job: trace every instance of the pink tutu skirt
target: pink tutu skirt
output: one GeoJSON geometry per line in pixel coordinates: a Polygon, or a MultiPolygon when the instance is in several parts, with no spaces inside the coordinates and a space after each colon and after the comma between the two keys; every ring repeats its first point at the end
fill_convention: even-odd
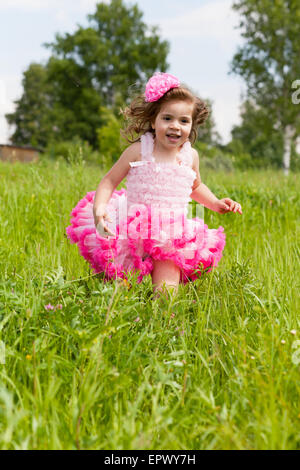
{"type": "Polygon", "coordinates": [[[116,236],[103,237],[96,231],[93,214],[93,204],[95,191],[89,192],[78,203],[71,213],[71,224],[66,229],[67,236],[71,243],[76,243],[80,253],[88,262],[95,273],[104,273],[104,280],[120,278],[127,279],[130,272],[138,272],[137,283],[141,282],[144,276],[151,274],[153,267],[153,260],[172,260],[180,269],[180,283],[197,280],[203,272],[208,272],[217,265],[222,256],[225,243],[225,235],[223,227],[216,229],[209,229],[201,218],[188,219],[183,212],[170,215],[168,224],[164,223],[162,214],[158,217],[156,212],[147,205],[141,204],[132,206],[127,214],[127,192],[123,189],[114,191],[107,207],[107,212],[112,221],[106,224],[116,236]]]}

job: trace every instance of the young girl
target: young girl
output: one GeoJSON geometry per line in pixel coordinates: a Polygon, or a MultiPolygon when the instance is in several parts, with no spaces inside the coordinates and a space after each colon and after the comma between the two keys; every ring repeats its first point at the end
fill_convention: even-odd
{"type": "Polygon", "coordinates": [[[202,218],[187,218],[188,202],[192,199],[217,213],[236,212],[242,214],[241,205],[229,198],[218,199],[201,180],[199,170],[199,155],[191,145],[197,138],[197,127],[207,119],[208,111],[204,103],[179,82],[178,78],[166,73],[155,73],[147,83],[144,95],[138,96],[123,113],[130,121],[124,135],[138,135],[136,139],[126,137],[131,144],[101,181],[96,191],[89,192],[71,212],[71,224],[66,230],[70,243],[77,243],[81,255],[89,262],[96,273],[104,272],[104,280],[120,278],[127,279],[129,272],[138,271],[137,283],[145,276],[151,274],[154,293],[166,287],[177,287],[180,282],[195,281],[204,271],[209,271],[219,263],[225,244],[225,236],[222,225],[217,229],[208,229],[202,218]],[[115,189],[126,176],[127,180],[126,189],[115,189]]]}

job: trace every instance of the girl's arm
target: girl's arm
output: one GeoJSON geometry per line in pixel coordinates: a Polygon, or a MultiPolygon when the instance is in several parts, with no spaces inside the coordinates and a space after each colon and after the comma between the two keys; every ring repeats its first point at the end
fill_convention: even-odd
{"type": "Polygon", "coordinates": [[[242,213],[240,204],[234,201],[229,198],[226,198],[219,200],[201,180],[199,169],[199,156],[197,151],[193,148],[194,157],[193,166],[196,176],[190,197],[197,202],[204,205],[204,206],[213,211],[221,213],[225,213],[230,211],[242,213]]]}
{"type": "MultiPolygon", "coordinates": [[[[114,190],[126,176],[130,168],[129,162],[135,161],[139,158],[141,143],[137,142],[127,147],[118,160],[109,171],[102,179],[97,188],[94,199],[93,209],[93,213],[96,227],[106,216],[106,208],[114,190]]],[[[103,224],[104,229],[108,231],[110,230],[103,224]]]]}

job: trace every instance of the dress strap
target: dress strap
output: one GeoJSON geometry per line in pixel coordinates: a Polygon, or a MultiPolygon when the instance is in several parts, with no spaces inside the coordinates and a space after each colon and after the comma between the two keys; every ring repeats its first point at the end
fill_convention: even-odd
{"type": "Polygon", "coordinates": [[[153,141],[153,137],[151,133],[147,131],[147,133],[141,136],[141,160],[144,161],[154,161],[153,152],[154,145],[153,141]]]}
{"type": "Polygon", "coordinates": [[[182,162],[192,167],[193,161],[192,149],[190,141],[186,141],[188,142],[185,142],[180,152],[179,153],[179,157],[182,162]]]}
{"type": "Polygon", "coordinates": [[[130,167],[135,167],[142,166],[148,163],[149,162],[154,161],[153,153],[153,149],[154,147],[152,134],[150,132],[146,132],[148,133],[142,135],[141,138],[141,160],[139,161],[133,162],[129,162],[130,167]]]}

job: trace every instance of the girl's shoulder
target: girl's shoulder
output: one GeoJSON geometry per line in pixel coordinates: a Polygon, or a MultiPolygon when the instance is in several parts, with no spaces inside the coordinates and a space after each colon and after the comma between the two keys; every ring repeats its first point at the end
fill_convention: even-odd
{"type": "Polygon", "coordinates": [[[127,152],[129,156],[130,154],[130,160],[133,161],[140,161],[141,159],[141,141],[137,141],[130,145],[126,148],[126,154],[127,152]]]}

